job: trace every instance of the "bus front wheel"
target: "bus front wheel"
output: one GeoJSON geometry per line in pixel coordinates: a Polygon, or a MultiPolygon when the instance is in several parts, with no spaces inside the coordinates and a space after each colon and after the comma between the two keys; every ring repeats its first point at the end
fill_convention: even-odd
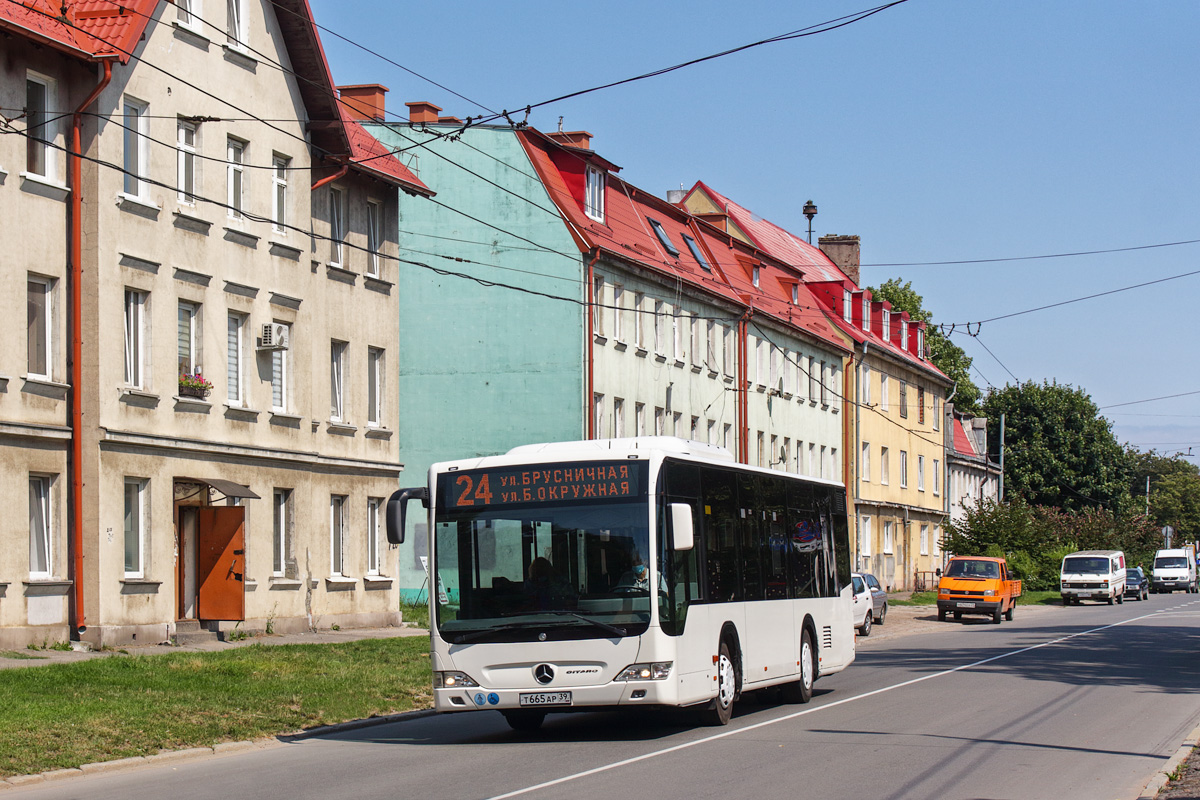
{"type": "Polygon", "coordinates": [[[800,651],[800,676],[799,680],[785,684],[781,688],[782,699],[787,703],[808,703],[811,699],[816,672],[815,665],[815,652],[813,647],[811,635],[808,629],[803,629],[800,651]]]}
{"type": "Polygon", "coordinates": [[[732,710],[737,688],[737,678],[736,667],[732,658],[730,648],[726,640],[722,640],[719,646],[717,665],[717,677],[718,692],[711,705],[705,712],[705,721],[711,725],[727,725],[732,717],[732,710]]]}

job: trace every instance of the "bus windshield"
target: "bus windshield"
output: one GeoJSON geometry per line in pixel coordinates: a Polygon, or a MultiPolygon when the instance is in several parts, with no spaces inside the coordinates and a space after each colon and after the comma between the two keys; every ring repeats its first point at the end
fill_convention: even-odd
{"type": "Polygon", "coordinates": [[[1111,567],[1110,559],[1103,557],[1071,557],[1064,560],[1062,570],[1063,574],[1107,574],[1111,567]]]}
{"type": "Polygon", "coordinates": [[[1188,561],[1186,557],[1174,556],[1168,557],[1159,557],[1155,559],[1154,568],[1158,569],[1171,568],[1179,568],[1186,569],[1188,566],[1188,561]]]}
{"type": "MultiPolygon", "coordinates": [[[[631,484],[600,497],[587,477],[582,487],[554,479],[570,469],[542,470],[557,488],[547,496],[534,488],[533,495],[501,494],[502,483],[529,478],[492,471],[487,477],[490,496],[486,501],[462,500],[453,487],[467,478],[475,488],[485,477],[477,472],[439,475],[439,505],[435,517],[434,545],[438,579],[437,624],[441,637],[449,643],[538,641],[632,636],[643,633],[649,626],[651,595],[649,511],[645,491],[645,464],[621,464],[631,484]]],[[[539,474],[537,468],[525,470],[524,474],[539,474]]]]}

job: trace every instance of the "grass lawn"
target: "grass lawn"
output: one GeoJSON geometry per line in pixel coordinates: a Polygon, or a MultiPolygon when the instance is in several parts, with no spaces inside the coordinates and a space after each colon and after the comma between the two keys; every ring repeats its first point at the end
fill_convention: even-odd
{"type": "Polygon", "coordinates": [[[0,777],[78,766],[86,763],[255,738],[366,717],[429,707],[431,700],[428,640],[422,636],[331,644],[293,645],[254,645],[218,652],[139,656],[117,655],[80,662],[0,671],[0,777]]]}
{"type": "MultiPolygon", "coordinates": [[[[1061,605],[1061,595],[1056,589],[1052,591],[1026,591],[1020,596],[1018,604],[1061,605]]],[[[936,592],[919,592],[912,595],[909,600],[889,598],[889,604],[899,606],[931,606],[936,605],[936,592]]]]}

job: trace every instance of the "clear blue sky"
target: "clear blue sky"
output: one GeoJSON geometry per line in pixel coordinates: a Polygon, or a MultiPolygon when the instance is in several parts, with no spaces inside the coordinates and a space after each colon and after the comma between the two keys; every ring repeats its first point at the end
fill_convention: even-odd
{"type": "MultiPolygon", "coordinates": [[[[808,229],[800,208],[810,198],[820,207],[813,232],[861,235],[864,265],[1010,257],[1120,248],[1200,238],[1200,2],[911,0],[838,31],[763,47],[533,111],[530,123],[542,129],[590,130],[594,147],[638,187],[660,194],[701,179],[765,217],[800,234],[808,229]]],[[[513,109],[870,8],[870,1],[717,3],[403,2],[311,0],[318,22],[493,110],[513,109]]],[[[953,338],[975,359],[977,385],[1049,379],[1085,389],[1100,407],[1200,390],[1194,329],[1200,274],[982,326],[978,340],[956,333],[953,338]]],[[[910,281],[938,322],[963,324],[1200,269],[1200,244],[1103,255],[976,265],[863,267],[863,284],[876,285],[894,276],[910,281]]],[[[455,116],[479,115],[483,109],[324,33],[323,40],[337,84],[380,83],[389,86],[388,111],[403,117],[406,101],[429,100],[455,116]]],[[[1200,451],[1200,393],[1185,397],[1103,410],[1120,441],[1166,453],[1200,451]]]]}

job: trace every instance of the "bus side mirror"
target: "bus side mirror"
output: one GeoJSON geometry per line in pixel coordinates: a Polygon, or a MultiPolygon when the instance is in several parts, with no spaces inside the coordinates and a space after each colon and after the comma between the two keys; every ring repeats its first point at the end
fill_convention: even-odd
{"type": "Polygon", "coordinates": [[[670,503],[669,508],[673,538],[673,547],[675,551],[687,551],[692,549],[694,545],[694,532],[692,508],[688,503],[670,503]]]}
{"type": "Polygon", "coordinates": [[[425,486],[401,489],[393,493],[389,498],[386,510],[386,529],[388,543],[400,545],[404,542],[406,509],[409,500],[416,499],[421,500],[424,507],[428,508],[428,490],[425,486]]]}

